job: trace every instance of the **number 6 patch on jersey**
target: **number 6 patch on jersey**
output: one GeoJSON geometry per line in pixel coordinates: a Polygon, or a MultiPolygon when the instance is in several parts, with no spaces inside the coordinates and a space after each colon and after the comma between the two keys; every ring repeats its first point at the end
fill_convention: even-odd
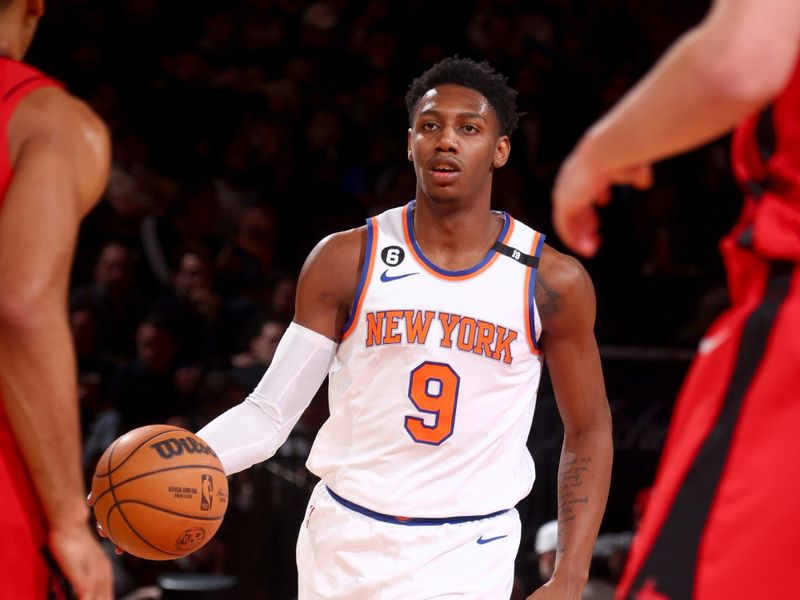
{"type": "Polygon", "coordinates": [[[422,418],[407,416],[405,420],[405,428],[415,442],[438,446],[452,435],[454,428],[460,377],[449,364],[425,361],[410,372],[408,397],[419,412],[436,415],[433,425],[427,425],[422,418]]]}

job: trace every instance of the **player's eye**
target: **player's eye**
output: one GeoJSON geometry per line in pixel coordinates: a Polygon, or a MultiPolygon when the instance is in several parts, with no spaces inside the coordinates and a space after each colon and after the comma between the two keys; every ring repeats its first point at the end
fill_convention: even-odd
{"type": "Polygon", "coordinates": [[[429,121],[422,123],[422,129],[427,131],[431,131],[435,130],[438,126],[435,122],[429,121]]]}
{"type": "Polygon", "coordinates": [[[475,125],[471,124],[466,124],[462,126],[462,130],[466,132],[467,133],[476,133],[479,131],[477,127],[475,125]]]}

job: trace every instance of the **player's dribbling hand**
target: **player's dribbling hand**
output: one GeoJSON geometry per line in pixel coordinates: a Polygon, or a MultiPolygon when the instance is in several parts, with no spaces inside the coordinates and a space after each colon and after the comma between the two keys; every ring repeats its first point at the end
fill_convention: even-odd
{"type": "Polygon", "coordinates": [[[111,563],[98,542],[84,521],[69,525],[51,526],[49,533],[49,546],[56,561],[80,600],[113,600],[113,583],[111,563]]]}
{"type": "MultiPolygon", "coordinates": [[[[96,530],[99,536],[105,539],[109,538],[98,521],[96,524],[96,530]]],[[[94,506],[94,503],[91,492],[87,495],[87,504],[90,508],[94,506]]],[[[114,544],[115,554],[120,555],[125,552],[119,547],[114,544]]]]}
{"type": "Polygon", "coordinates": [[[611,199],[611,185],[631,185],[638,189],[647,189],[652,183],[652,171],[650,165],[642,164],[611,172],[604,172],[604,168],[596,161],[580,145],[567,158],[562,165],[555,182],[552,195],[553,213],[553,222],[557,235],[568,248],[585,257],[595,256],[601,242],[598,231],[600,222],[595,207],[606,205],[611,199]]]}

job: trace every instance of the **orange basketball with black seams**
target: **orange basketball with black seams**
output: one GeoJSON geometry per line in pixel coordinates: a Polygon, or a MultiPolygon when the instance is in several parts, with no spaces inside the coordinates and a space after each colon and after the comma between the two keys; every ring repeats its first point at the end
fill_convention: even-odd
{"type": "Polygon", "coordinates": [[[130,431],[111,444],[98,462],[92,485],[95,517],[110,540],[126,552],[149,560],[168,560],[184,556],[198,549],[210,540],[220,526],[228,504],[228,485],[221,463],[209,446],[188,430],[170,425],[151,425],[130,431]]]}

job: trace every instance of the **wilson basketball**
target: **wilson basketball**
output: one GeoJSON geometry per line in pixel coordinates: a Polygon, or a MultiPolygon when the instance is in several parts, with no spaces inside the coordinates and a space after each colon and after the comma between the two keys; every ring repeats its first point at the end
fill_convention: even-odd
{"type": "Polygon", "coordinates": [[[95,517],[110,540],[127,553],[150,560],[170,560],[192,553],[209,541],[221,524],[228,502],[227,481],[220,461],[208,445],[192,433],[182,428],[166,425],[153,425],[139,428],[126,433],[109,446],[98,463],[92,485],[95,517]]]}

